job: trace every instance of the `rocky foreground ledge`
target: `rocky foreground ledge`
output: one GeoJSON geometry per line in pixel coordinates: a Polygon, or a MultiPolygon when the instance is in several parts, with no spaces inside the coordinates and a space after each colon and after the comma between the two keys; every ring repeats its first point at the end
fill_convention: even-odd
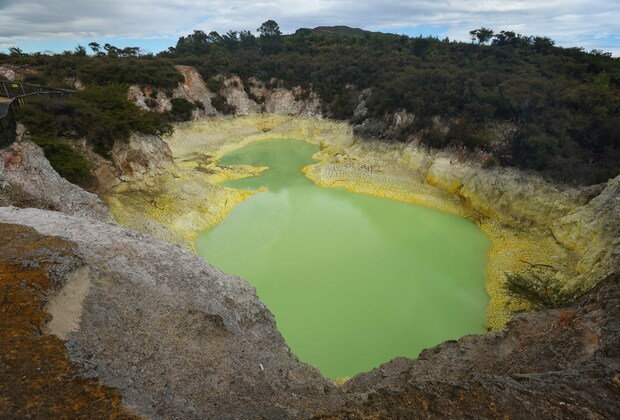
{"type": "MultiPolygon", "coordinates": [[[[50,322],[39,327],[66,340],[66,348],[73,362],[85,377],[97,377],[105,384],[119,389],[127,406],[148,417],[182,418],[303,417],[334,404],[335,387],[315,369],[299,362],[289,350],[276,328],[273,316],[257,298],[254,289],[241,279],[227,275],[212,267],[199,257],[174,246],[145,237],[115,225],[49,211],[0,207],[0,222],[31,227],[44,236],[58,237],[73,244],[75,251],[71,257],[73,270],[58,269],[67,265],[64,255],[54,255],[47,272],[56,279],[48,295],[46,308],[52,317],[50,322]]],[[[30,253],[21,254],[14,250],[12,262],[28,267],[39,262],[30,253]]]]}
{"type": "Polygon", "coordinates": [[[569,307],[518,316],[499,333],[467,337],[424,351],[418,360],[396,359],[368,373],[361,374],[338,388],[291,354],[277,330],[273,317],[244,280],[226,275],[191,253],[111,224],[51,211],[0,207],[0,238],[5,238],[0,255],[0,329],[0,412],[32,416],[77,415],[164,418],[304,418],[452,417],[613,418],[620,410],[620,278],[615,274],[569,307]],[[35,270],[43,281],[37,282],[24,275],[35,270]],[[28,304],[39,311],[23,313],[28,304]],[[52,316],[41,315],[41,307],[52,316]]]}

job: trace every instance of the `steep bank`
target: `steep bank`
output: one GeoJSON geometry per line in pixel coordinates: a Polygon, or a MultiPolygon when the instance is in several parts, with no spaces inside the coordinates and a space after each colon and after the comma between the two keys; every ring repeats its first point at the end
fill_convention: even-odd
{"type": "Polygon", "coordinates": [[[239,77],[233,74],[229,76],[219,75],[212,78],[210,85],[204,80],[195,67],[179,65],[175,67],[184,76],[184,83],[173,89],[160,89],[154,86],[134,85],[129,88],[128,98],[134,102],[145,111],[162,112],[173,110],[172,99],[181,99],[199,105],[192,113],[191,118],[195,120],[203,117],[227,114],[238,116],[264,113],[280,115],[299,115],[309,117],[322,117],[323,113],[320,99],[316,93],[298,86],[291,89],[284,88],[282,81],[274,79],[266,83],[253,77],[244,83],[239,77]]]}
{"type": "Polygon", "coordinates": [[[88,192],[62,178],[52,167],[50,163],[46,158],[42,149],[31,141],[29,133],[20,125],[16,142],[0,151],[0,206],[13,206],[26,208],[30,207],[53,210],[103,221],[111,221],[112,217],[108,209],[98,196],[88,192]]]}
{"type": "Polygon", "coordinates": [[[164,238],[177,237],[193,242],[197,232],[222,220],[234,205],[247,197],[247,193],[212,184],[217,181],[252,175],[263,168],[233,167],[218,168],[217,159],[227,152],[254,141],[265,139],[302,139],[319,145],[323,148],[315,157],[318,163],[305,168],[306,176],[322,187],[343,187],[349,190],[427,206],[468,218],[478,223],[494,244],[489,256],[487,289],[491,298],[488,314],[490,329],[501,329],[513,313],[531,307],[527,302],[510,295],[505,291],[506,273],[524,273],[533,265],[551,266],[553,282],[562,286],[567,296],[575,296],[595,284],[597,280],[618,269],[618,206],[618,179],[611,181],[598,199],[590,201],[597,191],[552,185],[535,176],[508,169],[484,169],[477,165],[459,161],[447,154],[432,154],[411,144],[399,145],[357,140],[347,124],[318,119],[270,115],[258,115],[245,117],[209,119],[178,127],[174,135],[166,140],[176,164],[171,173],[149,178],[148,185],[138,184],[120,191],[113,188],[105,198],[118,221],[130,227],[147,231],[164,238]],[[187,192],[197,191],[200,185],[200,200],[187,192]]]}
{"type": "Polygon", "coordinates": [[[346,137],[346,124],[322,125],[321,120],[305,119],[301,122],[286,116],[268,115],[240,118],[225,117],[201,120],[200,127],[192,124],[178,126],[173,136],[165,139],[172,157],[170,166],[166,171],[154,173],[131,182],[124,182],[108,190],[104,195],[104,199],[118,222],[126,226],[171,241],[190,249],[199,231],[216,224],[224,218],[236,204],[250,196],[253,192],[237,190],[219,185],[220,181],[254,175],[265,169],[243,166],[219,168],[216,164],[217,159],[225,153],[257,139],[292,138],[309,139],[328,132],[331,138],[346,137]]]}

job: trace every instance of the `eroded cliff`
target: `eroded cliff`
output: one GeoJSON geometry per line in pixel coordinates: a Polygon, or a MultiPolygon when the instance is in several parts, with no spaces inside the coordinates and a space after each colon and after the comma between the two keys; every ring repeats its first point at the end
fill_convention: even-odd
{"type": "Polygon", "coordinates": [[[28,132],[20,126],[17,141],[5,149],[0,150],[0,206],[16,206],[26,208],[30,207],[60,211],[65,213],[88,217],[98,220],[108,221],[112,219],[110,212],[97,195],[88,192],[62,178],[52,167],[40,147],[31,142],[28,132]]]}
{"type": "Polygon", "coordinates": [[[180,98],[199,105],[193,112],[192,119],[198,119],[202,117],[227,114],[241,116],[264,113],[279,115],[297,115],[320,118],[323,114],[319,96],[311,90],[304,89],[299,86],[289,89],[285,88],[282,81],[275,79],[265,82],[252,77],[245,83],[236,75],[218,75],[213,78],[214,83],[209,86],[196,69],[190,66],[176,66],[177,70],[184,75],[184,83],[171,90],[159,89],[153,86],[134,85],[129,88],[128,97],[140,107],[146,111],[160,112],[171,111],[173,107],[171,99],[180,98]]]}

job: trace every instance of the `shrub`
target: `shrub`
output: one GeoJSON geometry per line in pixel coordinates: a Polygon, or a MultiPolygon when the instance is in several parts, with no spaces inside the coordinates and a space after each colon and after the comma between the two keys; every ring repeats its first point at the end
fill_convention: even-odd
{"type": "Polygon", "coordinates": [[[173,98],[171,101],[172,107],[171,114],[175,121],[180,122],[187,121],[191,120],[193,111],[198,106],[194,103],[190,102],[183,98],[173,98]]]}
{"type": "Polygon", "coordinates": [[[230,114],[234,113],[235,109],[234,107],[228,104],[225,98],[220,95],[211,98],[211,103],[216,110],[224,114],[230,114]]]}
{"type": "Polygon", "coordinates": [[[253,92],[246,91],[249,99],[253,101],[258,104],[262,104],[265,102],[265,98],[263,97],[259,97],[252,93],[253,92]]]}
{"type": "Polygon", "coordinates": [[[171,133],[170,115],[146,112],[140,109],[126,97],[126,87],[121,85],[109,85],[107,86],[92,86],[75,95],[60,97],[41,97],[32,99],[25,105],[17,108],[16,118],[26,126],[34,136],[42,138],[63,138],[72,139],[85,138],[93,145],[98,153],[105,155],[105,151],[110,151],[116,141],[126,141],[134,131],[150,134],[158,134],[162,135],[171,133]]]}
{"type": "Polygon", "coordinates": [[[501,163],[492,155],[484,153],[482,161],[482,167],[488,169],[493,168],[499,165],[501,163]]]}
{"type": "Polygon", "coordinates": [[[32,140],[43,149],[45,155],[51,165],[62,177],[75,184],[88,188],[93,185],[93,179],[87,159],[67,144],[51,137],[41,136],[33,136],[32,140]]]}
{"type": "Polygon", "coordinates": [[[69,73],[64,75],[74,76],[77,74],[79,79],[85,83],[102,85],[111,84],[136,84],[157,86],[163,88],[175,88],[178,84],[183,82],[184,78],[169,62],[160,59],[140,58],[125,58],[101,57],[95,58],[86,56],[85,60],[75,64],[75,68],[69,73]]]}
{"type": "Polygon", "coordinates": [[[145,99],[145,104],[151,109],[156,108],[158,104],[158,103],[156,100],[149,97],[145,99]]]}
{"type": "Polygon", "coordinates": [[[217,94],[222,89],[223,85],[223,84],[220,80],[213,78],[209,78],[207,81],[207,88],[212,92],[217,94]]]}
{"type": "Polygon", "coordinates": [[[429,129],[423,133],[422,142],[427,145],[436,148],[441,148],[447,145],[449,141],[448,137],[438,129],[429,129]]]}
{"type": "Polygon", "coordinates": [[[352,93],[348,91],[346,91],[338,95],[337,94],[331,105],[331,116],[337,119],[348,119],[353,117],[354,109],[354,100],[352,93]]]}

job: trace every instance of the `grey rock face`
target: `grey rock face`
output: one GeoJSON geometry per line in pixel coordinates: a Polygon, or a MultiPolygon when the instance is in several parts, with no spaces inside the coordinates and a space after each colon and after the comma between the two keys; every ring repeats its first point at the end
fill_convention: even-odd
{"type": "Polygon", "coordinates": [[[102,221],[108,221],[112,219],[109,210],[98,197],[67,181],[56,172],[45,157],[42,149],[30,141],[21,134],[22,140],[16,142],[4,149],[0,149],[0,206],[12,205],[22,207],[32,207],[52,210],[102,221]]]}
{"type": "Polygon", "coordinates": [[[91,165],[92,171],[98,183],[98,191],[104,193],[113,187],[125,181],[137,182],[145,180],[149,177],[158,175],[170,169],[174,165],[171,151],[168,146],[159,136],[133,133],[127,142],[116,142],[109,153],[111,160],[105,159],[96,153],[84,142],[81,146],[91,165]]]}
{"type": "Polygon", "coordinates": [[[38,71],[27,65],[2,64],[0,67],[0,79],[11,81],[21,81],[25,80],[29,76],[35,76],[40,75],[38,71]]]}
{"type": "Polygon", "coordinates": [[[552,229],[556,238],[569,249],[584,250],[579,269],[583,271],[592,273],[590,287],[600,278],[612,273],[620,272],[620,175],[613,179],[609,180],[602,192],[585,205],[575,209],[552,225],[552,229]]]}
{"type": "Polygon", "coordinates": [[[234,114],[238,116],[247,115],[261,112],[261,106],[257,104],[254,100],[250,99],[244,87],[243,81],[237,75],[233,75],[228,78],[221,76],[217,78],[222,84],[222,88],[218,93],[222,95],[226,100],[226,101],[234,110],[234,114]]]}
{"type": "Polygon", "coordinates": [[[202,104],[202,109],[195,109],[193,113],[193,118],[195,119],[206,116],[216,115],[217,113],[211,102],[211,98],[216,95],[208,89],[206,83],[195,68],[188,66],[175,66],[178,71],[183,74],[185,80],[170,92],[168,89],[159,89],[155,86],[143,85],[132,85],[128,90],[128,98],[145,111],[162,112],[170,111],[172,107],[171,99],[177,98],[184,99],[190,102],[202,104]]]}

